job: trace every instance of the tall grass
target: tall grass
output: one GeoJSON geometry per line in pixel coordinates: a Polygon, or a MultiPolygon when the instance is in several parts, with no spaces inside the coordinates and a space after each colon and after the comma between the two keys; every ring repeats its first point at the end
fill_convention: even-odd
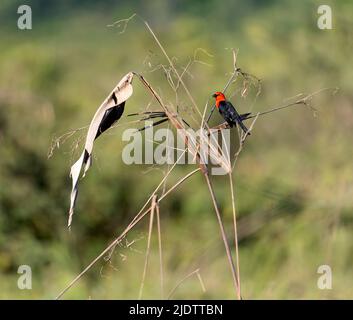
{"type": "MultiPolygon", "coordinates": [[[[310,106],[311,99],[322,90],[308,95],[300,95],[295,101],[278,106],[267,111],[249,116],[248,119],[253,119],[247,134],[238,129],[239,143],[238,148],[229,161],[228,158],[230,150],[225,155],[218,144],[217,148],[207,139],[213,130],[221,131],[223,138],[223,130],[228,130],[229,126],[225,123],[211,128],[208,123],[214,109],[214,106],[206,120],[207,103],[202,113],[196,103],[192,93],[182,78],[188,71],[188,66],[180,73],[164,47],[152,29],[147,22],[138,17],[142,21],[168,63],[168,68],[162,67],[169,85],[174,92],[176,96],[180,95],[179,89],[182,88],[184,93],[190,104],[190,115],[194,123],[198,123],[200,128],[205,128],[208,133],[200,136],[204,141],[197,142],[193,140],[185,126],[186,121],[178,111],[178,107],[170,103],[166,104],[161,97],[144,76],[134,72],[134,74],[158,104],[170,124],[185,142],[185,149],[182,155],[187,152],[191,153],[196,161],[197,168],[180,178],[178,182],[168,189],[165,189],[168,177],[177,165],[178,160],[171,166],[155,189],[151,192],[143,206],[121,234],[114,239],[99,255],[60,292],[56,298],[60,298],[78,282],[96,263],[125,238],[128,233],[135,228],[139,222],[149,217],[147,245],[138,298],[142,298],[148,269],[151,246],[151,240],[155,218],[157,222],[157,227],[160,273],[161,298],[165,298],[163,267],[162,243],[159,204],[168,197],[172,196],[174,191],[195,174],[199,173],[204,177],[205,185],[208,190],[210,199],[218,224],[219,230],[224,247],[232,279],[234,290],[234,296],[238,299],[242,299],[240,269],[238,237],[236,203],[237,199],[234,188],[234,174],[236,167],[236,162],[246,144],[248,135],[253,129],[259,116],[293,106],[301,105],[310,106]],[[200,148],[201,143],[206,141],[208,145],[209,156],[216,159],[227,172],[230,193],[229,200],[232,208],[234,253],[233,255],[226,231],[210,174],[208,166],[201,161],[200,148]]],[[[261,81],[255,76],[243,71],[237,64],[237,51],[232,50],[233,64],[230,77],[223,90],[225,92],[231,83],[235,83],[239,76],[242,80],[241,95],[245,97],[251,85],[257,88],[256,99],[261,94],[261,81]]],[[[198,268],[187,275],[172,289],[167,298],[173,296],[179,285],[194,275],[198,277],[202,290],[206,291],[198,268]]],[[[130,18],[118,21],[111,25],[122,27],[122,32],[126,31],[129,22],[138,15],[133,14],[130,18]]],[[[77,131],[73,131],[60,138],[64,139],[77,131]]]]}

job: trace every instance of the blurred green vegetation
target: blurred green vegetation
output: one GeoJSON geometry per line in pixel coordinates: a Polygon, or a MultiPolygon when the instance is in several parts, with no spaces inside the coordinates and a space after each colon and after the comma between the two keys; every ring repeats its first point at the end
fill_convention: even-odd
{"type": "MultiPolygon", "coordinates": [[[[286,299],[321,298],[352,298],[353,214],[352,196],[353,76],[351,57],[353,46],[353,1],[325,1],[333,10],[333,30],[317,29],[317,9],[321,1],[216,1],[103,1],[25,1],[33,10],[33,30],[17,30],[17,8],[23,1],[2,0],[0,7],[0,256],[0,298],[52,298],[116,236],[125,228],[163,176],[164,167],[126,166],[121,158],[123,126],[111,130],[97,141],[94,151],[95,161],[87,177],[82,181],[71,234],[66,227],[70,188],[69,167],[81,152],[74,147],[85,132],[80,131],[60,146],[49,160],[47,156],[53,138],[88,124],[97,107],[123,75],[132,69],[143,73],[153,85],[161,90],[166,101],[175,102],[175,97],[167,85],[162,70],[151,72],[159,63],[167,64],[152,38],[138,18],[131,20],[125,32],[107,25],[137,13],[147,20],[180,68],[184,67],[199,47],[206,51],[197,50],[197,58],[208,64],[194,64],[185,79],[201,111],[213,92],[224,86],[232,69],[231,48],[239,48],[238,63],[241,68],[264,80],[260,96],[255,101],[256,89],[246,98],[240,98],[241,82],[236,82],[229,90],[236,94],[232,99],[241,111],[262,111],[300,93],[310,93],[326,87],[341,88],[335,96],[328,90],[313,100],[317,114],[304,107],[289,109],[260,118],[239,159],[234,178],[239,222],[241,283],[244,298],[286,299]],[[23,264],[31,265],[33,274],[33,290],[17,289],[17,267],[23,264]],[[333,290],[319,290],[317,268],[324,264],[330,265],[333,272],[333,290]]],[[[161,205],[165,279],[165,293],[169,292],[187,274],[199,268],[207,291],[203,293],[196,277],[189,278],[175,291],[174,298],[233,298],[231,279],[211,202],[201,176],[195,175],[161,205]]],[[[142,272],[147,235],[147,222],[138,226],[113,253],[111,263],[101,260],[64,298],[120,299],[137,298],[142,272]],[[128,241],[136,242],[128,248],[128,241]]],[[[154,235],[150,264],[145,285],[144,298],[160,298],[158,244],[154,235]]],[[[214,183],[227,227],[231,238],[232,209],[226,177],[215,177],[214,183]]],[[[127,105],[127,112],[142,111],[151,98],[138,83],[135,93],[127,105]]],[[[193,168],[189,165],[177,167],[168,182],[170,186],[193,168]]],[[[180,91],[178,104],[188,108],[187,96],[180,91]]],[[[219,115],[214,115],[214,124],[221,120],[219,115]]],[[[121,123],[131,120],[123,117],[121,123]]]]}

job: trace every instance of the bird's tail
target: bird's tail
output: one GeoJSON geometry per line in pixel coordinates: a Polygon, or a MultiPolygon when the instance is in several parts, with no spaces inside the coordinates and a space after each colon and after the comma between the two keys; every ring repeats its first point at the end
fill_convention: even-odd
{"type": "Polygon", "coordinates": [[[252,113],[243,113],[245,114],[241,114],[240,117],[240,118],[242,121],[247,119],[251,114],[252,113]]]}
{"type": "Polygon", "coordinates": [[[245,126],[241,120],[242,119],[237,119],[237,122],[243,131],[249,135],[250,135],[250,131],[249,133],[248,130],[246,126],[245,126]]]}

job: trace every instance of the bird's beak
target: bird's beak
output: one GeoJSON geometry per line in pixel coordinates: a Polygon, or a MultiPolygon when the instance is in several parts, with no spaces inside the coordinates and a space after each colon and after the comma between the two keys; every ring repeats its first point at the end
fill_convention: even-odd
{"type": "Polygon", "coordinates": [[[212,97],[216,98],[218,96],[215,94],[213,94],[212,97]]]}

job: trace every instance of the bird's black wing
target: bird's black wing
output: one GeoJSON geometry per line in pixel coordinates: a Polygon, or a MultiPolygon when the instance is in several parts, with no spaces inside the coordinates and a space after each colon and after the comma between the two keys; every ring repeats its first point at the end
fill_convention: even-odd
{"type": "Polygon", "coordinates": [[[227,110],[227,117],[229,117],[234,125],[238,124],[244,132],[244,133],[248,132],[248,130],[242,121],[242,118],[231,103],[228,101],[226,102],[225,103],[225,108],[223,108],[227,110]]]}
{"type": "Polygon", "coordinates": [[[234,124],[232,120],[232,113],[229,107],[226,103],[222,101],[220,104],[218,109],[220,114],[221,114],[224,119],[229,125],[231,127],[233,127],[234,124]]]}
{"type": "Polygon", "coordinates": [[[119,120],[122,115],[124,111],[125,101],[120,104],[112,107],[107,110],[106,111],[103,117],[96,134],[95,139],[97,139],[102,133],[108,129],[118,120],[119,120]]]}

